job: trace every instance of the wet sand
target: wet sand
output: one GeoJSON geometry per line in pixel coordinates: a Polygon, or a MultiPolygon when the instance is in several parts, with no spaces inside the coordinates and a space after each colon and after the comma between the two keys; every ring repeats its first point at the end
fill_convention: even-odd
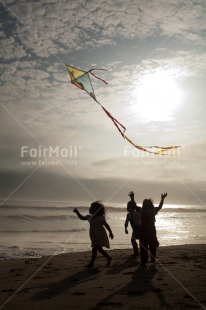
{"type": "Polygon", "coordinates": [[[91,253],[89,252],[63,254],[51,257],[46,257],[39,259],[15,260],[10,260],[0,261],[0,309],[46,309],[50,310],[57,309],[113,309],[117,308],[122,309],[206,309],[206,244],[202,245],[191,245],[164,247],[158,248],[157,255],[158,262],[155,264],[148,263],[147,267],[140,267],[140,258],[131,259],[132,250],[111,250],[110,254],[113,258],[111,266],[107,266],[104,258],[99,254],[95,263],[95,267],[91,269],[83,268],[89,261],[91,253]]]}

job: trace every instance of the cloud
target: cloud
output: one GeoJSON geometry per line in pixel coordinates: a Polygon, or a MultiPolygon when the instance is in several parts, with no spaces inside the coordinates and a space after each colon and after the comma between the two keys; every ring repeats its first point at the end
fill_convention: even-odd
{"type": "Polygon", "coordinates": [[[8,8],[14,13],[25,26],[17,24],[13,32],[14,37],[19,39],[25,50],[32,51],[36,56],[43,57],[48,57],[51,53],[60,54],[90,47],[96,47],[105,44],[114,44],[118,38],[127,39],[143,39],[158,35],[163,37],[168,36],[173,36],[187,42],[198,44],[205,44],[202,33],[206,29],[204,15],[205,1],[194,2],[193,0],[187,1],[163,1],[157,0],[152,2],[140,1],[136,2],[126,1],[122,2],[116,1],[102,1],[97,4],[95,1],[86,2],[78,1],[74,1],[64,2],[56,4],[49,2],[40,3],[36,2],[28,3],[24,1],[13,2],[8,4],[8,8]]]}
{"type": "Polygon", "coordinates": [[[16,58],[20,59],[26,56],[27,56],[27,52],[23,49],[25,48],[17,42],[15,40],[13,37],[9,37],[4,39],[3,48],[3,56],[4,60],[9,60],[16,59],[16,58]]]}
{"type": "MultiPolygon", "coordinates": [[[[173,35],[169,32],[174,30],[174,24],[179,30],[179,36],[184,27],[178,27],[178,22],[184,24],[188,32],[192,25],[193,29],[192,36],[196,30],[200,36],[205,27],[203,22],[204,12],[204,1],[196,4],[190,1],[180,3],[172,0],[166,3],[161,1],[148,2],[142,1],[136,2],[129,2],[101,1],[97,7],[96,2],[82,2],[70,1],[61,5],[57,5],[48,1],[42,4],[35,2],[27,4],[23,1],[7,3],[10,10],[9,15],[15,14],[26,26],[18,22],[13,23],[13,27],[9,34],[5,31],[4,36],[8,35],[1,43],[6,48],[5,60],[16,58],[12,65],[8,64],[3,65],[4,74],[0,77],[3,84],[2,91],[2,97],[19,97],[26,93],[31,93],[59,83],[66,83],[68,79],[62,70],[63,65],[58,58],[52,57],[53,53],[57,55],[64,54],[72,55],[73,51],[109,44],[111,49],[110,56],[118,51],[117,47],[115,52],[112,48],[121,39],[139,39],[163,36],[163,42],[166,35],[173,35]],[[49,65],[45,57],[51,56],[52,60],[60,64],[49,65]],[[162,34],[161,30],[164,25],[170,25],[166,31],[162,34]],[[183,18],[191,14],[191,19],[183,18]],[[28,30],[27,26],[31,29],[32,33],[28,30]]],[[[177,51],[166,49],[170,56],[163,59],[151,58],[151,50],[146,57],[151,59],[144,60],[131,71],[131,65],[122,67],[120,72],[115,74],[111,73],[115,79],[109,89],[99,87],[100,99],[105,98],[100,94],[114,93],[127,96],[126,89],[130,92],[129,83],[125,86],[125,81],[130,81],[133,74],[137,78],[149,70],[156,70],[157,67],[170,68],[175,66],[180,68],[178,73],[184,76],[193,72],[199,73],[205,69],[204,65],[206,54],[195,50],[181,50],[177,51]]],[[[128,59],[136,56],[134,51],[128,59]]],[[[113,97],[109,96],[108,102],[112,101],[113,97]]],[[[129,45],[127,53],[131,53],[129,45]]],[[[184,32],[181,40],[186,37],[184,32]]],[[[136,41],[135,46],[141,42],[136,41]]]]}
{"type": "MultiPolygon", "coordinates": [[[[170,197],[167,203],[180,204],[204,204],[206,199],[205,184],[205,174],[201,172],[205,170],[205,139],[196,143],[187,144],[180,153],[180,156],[175,158],[152,156],[140,152],[136,154],[133,149],[122,156],[109,157],[109,153],[106,155],[102,153],[102,158],[98,160],[98,152],[96,155],[96,160],[88,159],[85,149],[79,149],[77,158],[75,158],[77,165],[65,165],[65,168],[58,164],[41,166],[15,194],[13,198],[24,199],[46,199],[75,200],[75,196],[80,200],[92,201],[95,197],[99,199],[107,200],[112,197],[111,201],[116,202],[124,201],[126,193],[130,190],[135,190],[139,201],[146,197],[152,197],[158,201],[161,191],[167,191],[170,197]]],[[[21,165],[21,161],[36,161],[40,160],[27,155],[25,159],[20,157],[20,143],[21,137],[18,141],[14,141],[13,145],[8,142],[1,151],[1,189],[2,197],[7,196],[38,166],[33,165],[21,165]]],[[[38,145],[32,144],[30,139],[29,146],[38,148],[38,145]]],[[[92,149],[89,149],[88,155],[91,155],[92,149]]],[[[94,146],[92,151],[98,151],[94,146]]],[[[48,158],[47,162],[55,159],[48,158]]]]}
{"type": "MultiPolygon", "coordinates": [[[[150,180],[143,180],[120,178],[78,178],[76,180],[66,173],[62,174],[55,173],[41,168],[30,177],[9,199],[47,200],[61,200],[76,201],[78,196],[78,201],[91,202],[97,199],[100,199],[108,205],[112,204],[112,202],[119,202],[125,205],[128,200],[127,193],[133,189],[135,193],[137,202],[140,204],[144,198],[152,197],[157,205],[159,203],[161,191],[164,192],[168,192],[168,196],[167,203],[174,204],[200,204],[198,197],[205,201],[205,191],[194,189],[194,185],[188,182],[186,187],[176,180],[169,180],[157,179],[155,183],[150,180]],[[192,187],[193,191],[188,190],[192,187]]],[[[1,197],[8,197],[17,187],[21,183],[28,177],[31,171],[28,170],[24,171],[23,170],[19,173],[5,171],[1,171],[2,178],[0,179],[1,191],[1,197]]]]}

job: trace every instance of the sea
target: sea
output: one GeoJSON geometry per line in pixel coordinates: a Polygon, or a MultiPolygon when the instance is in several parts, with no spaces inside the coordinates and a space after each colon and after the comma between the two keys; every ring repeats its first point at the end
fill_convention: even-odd
{"type": "MultiPolygon", "coordinates": [[[[45,202],[35,201],[31,202],[25,201],[0,203],[0,260],[11,259],[11,258],[20,259],[36,258],[64,253],[91,251],[91,245],[89,235],[89,222],[80,220],[73,211],[76,206],[83,215],[88,214],[89,203],[45,202]]],[[[206,244],[206,206],[200,205],[164,205],[156,217],[156,226],[158,239],[161,246],[165,246],[191,244],[206,244]]],[[[106,219],[112,230],[114,235],[114,239],[110,241],[111,249],[131,249],[131,227],[129,227],[129,234],[125,235],[124,224],[127,212],[125,205],[116,203],[106,206],[106,219]]]]}

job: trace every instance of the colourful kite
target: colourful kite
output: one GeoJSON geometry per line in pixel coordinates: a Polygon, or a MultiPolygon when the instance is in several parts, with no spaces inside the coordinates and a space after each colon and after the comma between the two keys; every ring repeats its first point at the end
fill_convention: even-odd
{"type": "Polygon", "coordinates": [[[124,133],[126,131],[126,127],[123,125],[116,119],[102,106],[100,102],[97,101],[93,88],[89,74],[89,73],[106,84],[108,84],[107,82],[100,78],[96,76],[93,72],[95,70],[108,70],[111,68],[107,69],[91,69],[88,71],[84,71],[68,65],[66,63],[66,66],[70,75],[71,81],[71,83],[75,85],[81,89],[86,91],[101,107],[109,118],[111,119],[118,130],[124,139],[125,139],[136,148],[142,151],[150,153],[160,155],[175,156],[178,154],[168,154],[167,151],[168,151],[179,148],[181,146],[167,146],[169,147],[153,146],[147,147],[138,145],[132,142],[124,133]]]}

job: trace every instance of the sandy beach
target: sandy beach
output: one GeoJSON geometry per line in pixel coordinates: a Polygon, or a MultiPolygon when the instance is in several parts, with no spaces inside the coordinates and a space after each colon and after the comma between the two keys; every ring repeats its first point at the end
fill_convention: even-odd
{"type": "Polygon", "coordinates": [[[0,261],[0,272],[1,276],[0,291],[0,309],[113,309],[117,308],[124,309],[206,309],[206,244],[202,245],[191,245],[164,247],[158,248],[158,262],[155,264],[148,263],[147,267],[140,267],[140,258],[134,259],[131,258],[132,250],[111,250],[110,253],[113,259],[111,266],[106,266],[104,258],[99,255],[95,263],[95,267],[91,269],[85,269],[84,266],[89,260],[91,252],[71,253],[37,259],[17,260],[8,260],[0,261]]]}

